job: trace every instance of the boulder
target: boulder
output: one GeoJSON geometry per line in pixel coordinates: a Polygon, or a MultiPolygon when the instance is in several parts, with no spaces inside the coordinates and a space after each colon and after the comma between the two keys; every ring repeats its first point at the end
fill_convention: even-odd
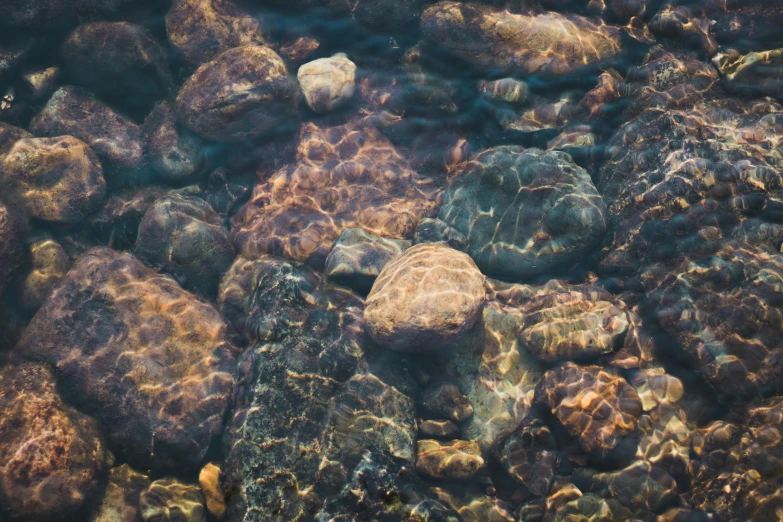
{"type": "Polygon", "coordinates": [[[342,52],[328,58],[322,58],[306,63],[299,68],[297,78],[308,107],[316,113],[328,113],[343,105],[352,98],[355,90],[356,65],[342,52]]]}
{"type": "Polygon", "coordinates": [[[29,256],[31,267],[22,285],[22,304],[26,309],[35,310],[39,308],[53,290],[65,276],[70,266],[69,256],[58,242],[51,239],[41,239],[29,244],[29,256]]]}

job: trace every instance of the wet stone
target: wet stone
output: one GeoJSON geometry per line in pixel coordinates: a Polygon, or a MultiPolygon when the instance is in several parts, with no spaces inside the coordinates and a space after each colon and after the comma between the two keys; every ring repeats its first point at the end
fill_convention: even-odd
{"type": "Polygon", "coordinates": [[[396,257],[400,255],[411,246],[411,241],[385,238],[365,231],[359,228],[351,228],[344,230],[335,243],[325,261],[324,273],[326,277],[337,283],[342,284],[362,293],[368,293],[372,287],[373,283],[385,265],[396,257]]]}
{"type": "Polygon", "coordinates": [[[106,194],[106,184],[99,159],[87,144],[71,136],[63,136],[56,138],[40,138],[20,139],[0,160],[1,178],[7,191],[8,199],[17,203],[25,209],[31,218],[58,223],[75,223],[101,206],[106,194]]]}
{"type": "Polygon", "coordinates": [[[167,34],[172,45],[181,52],[189,63],[194,66],[210,61],[229,49],[249,45],[263,45],[265,41],[258,21],[235,5],[231,0],[174,0],[165,18],[167,34]]]}
{"type": "Polygon", "coordinates": [[[70,267],[70,258],[59,243],[51,239],[40,239],[28,245],[31,268],[24,280],[22,290],[22,304],[26,309],[35,310],[41,306],[51,292],[62,280],[70,267]]]}
{"type": "Polygon", "coordinates": [[[175,114],[169,104],[164,102],[157,104],[147,116],[142,127],[146,144],[148,158],[151,168],[165,181],[175,183],[185,183],[192,181],[201,166],[203,151],[206,145],[201,139],[180,126],[177,122],[175,114]]]}
{"type": "Polygon", "coordinates": [[[712,22],[706,17],[701,17],[697,9],[692,9],[686,6],[668,4],[657,13],[650,22],[650,29],[655,35],[681,39],[685,42],[691,42],[691,46],[703,49],[711,57],[718,49],[718,44],[711,34],[712,22]]]}
{"type": "Polygon", "coordinates": [[[493,99],[499,100],[516,105],[524,105],[529,95],[529,86],[523,81],[512,78],[504,78],[499,80],[479,82],[478,88],[481,93],[493,99]]]}
{"type": "Polygon", "coordinates": [[[512,513],[513,509],[508,503],[495,497],[487,495],[481,488],[467,486],[457,483],[453,483],[446,486],[431,488],[432,491],[441,502],[456,511],[464,522],[479,522],[483,521],[502,522],[517,522],[512,513]]]}
{"type": "Polygon", "coordinates": [[[459,390],[455,385],[446,383],[430,386],[421,392],[421,404],[423,408],[437,418],[445,418],[458,423],[468,419],[473,413],[473,408],[468,398],[463,394],[459,390]]]}
{"type": "Polygon", "coordinates": [[[206,522],[206,510],[204,506],[204,500],[199,487],[182,483],[175,479],[165,478],[153,482],[140,494],[139,507],[141,518],[144,522],[206,522]]]}
{"type": "Polygon", "coordinates": [[[503,146],[486,150],[458,169],[443,198],[439,218],[467,237],[469,245],[467,251],[486,275],[512,280],[521,280],[554,270],[565,268],[577,262],[601,240],[606,229],[606,209],[587,172],[575,164],[568,155],[560,152],[546,152],[514,146],[503,146]]]}
{"type": "Polygon", "coordinates": [[[5,123],[0,122],[0,160],[2,156],[8,153],[17,141],[24,139],[33,138],[33,135],[21,128],[5,123]]]}
{"type": "Polygon", "coordinates": [[[221,217],[201,198],[174,195],[157,200],[147,212],[141,221],[136,242],[135,254],[142,260],[159,271],[169,273],[186,289],[207,297],[215,296],[222,274],[229,269],[234,259],[234,251],[221,217]]]}
{"type": "Polygon", "coordinates": [[[114,452],[140,465],[160,469],[196,467],[205,454],[214,435],[220,432],[232,385],[233,352],[225,338],[225,325],[215,308],[184,291],[170,278],[156,274],[130,255],[103,248],[96,248],[83,255],[36,314],[16,348],[17,355],[47,362],[57,368],[58,379],[67,384],[68,397],[92,412],[103,426],[114,452]]]}
{"type": "Polygon", "coordinates": [[[456,424],[449,420],[421,420],[418,422],[419,438],[431,438],[454,439],[459,435],[459,429],[456,424]]]}
{"type": "Polygon", "coordinates": [[[374,340],[385,347],[400,351],[428,351],[457,339],[472,327],[479,314],[485,298],[484,277],[468,255],[438,244],[421,244],[413,247],[386,265],[376,280],[368,297],[364,316],[370,334],[374,340]]]}
{"type": "Polygon", "coordinates": [[[585,65],[609,59],[620,50],[619,30],[609,26],[596,24],[588,19],[573,15],[563,15],[552,12],[532,16],[512,13],[477,4],[442,1],[428,8],[422,15],[422,31],[428,40],[443,45],[473,65],[488,69],[512,70],[520,69],[530,73],[540,72],[556,75],[563,75],[585,65]]]}
{"type": "Polygon", "coordinates": [[[280,47],[279,54],[290,63],[296,66],[304,63],[317,51],[320,46],[320,42],[315,38],[311,36],[302,36],[291,42],[285,44],[280,47]]]}
{"type": "Polygon", "coordinates": [[[729,49],[714,56],[712,61],[725,79],[729,90],[735,93],[751,97],[760,96],[773,96],[783,101],[783,49],[779,49],[749,53],[744,55],[733,49],[729,49]]]}
{"type": "Polygon", "coordinates": [[[505,469],[511,476],[525,485],[535,496],[546,497],[548,493],[556,474],[558,457],[558,450],[555,438],[548,426],[539,420],[533,420],[522,425],[520,430],[505,441],[502,451],[502,462],[505,469]]]}
{"type": "Polygon", "coordinates": [[[201,488],[201,492],[205,499],[207,510],[214,516],[219,519],[223,516],[226,510],[226,502],[228,495],[222,488],[219,481],[221,468],[212,463],[208,463],[201,470],[199,474],[199,484],[201,488]]]}
{"type": "Polygon", "coordinates": [[[70,34],[62,45],[60,50],[65,71],[70,82],[83,86],[102,97],[115,102],[124,108],[145,114],[157,100],[167,96],[172,85],[171,75],[164,48],[141,26],[125,22],[92,22],[80,26],[70,34]]]}
{"type": "Polygon", "coordinates": [[[24,237],[27,231],[27,224],[25,218],[20,215],[18,210],[7,205],[0,201],[0,291],[4,288],[14,270],[23,264],[24,260],[24,237]]]}
{"type": "Polygon", "coordinates": [[[296,83],[289,76],[285,63],[271,48],[259,45],[246,45],[227,50],[199,67],[181,88],[176,99],[176,112],[181,122],[192,131],[209,140],[236,142],[257,138],[275,129],[290,117],[293,98],[296,92],[296,83]]]}
{"type": "Polygon", "coordinates": [[[105,448],[94,420],[64,405],[55,387],[55,379],[51,370],[41,365],[27,363],[16,366],[5,366],[0,374],[0,489],[0,503],[14,517],[24,517],[37,520],[50,520],[75,513],[97,490],[105,465],[105,448]]]}
{"type": "Polygon", "coordinates": [[[333,127],[318,127],[310,122],[301,127],[295,164],[277,171],[265,182],[256,185],[251,199],[232,219],[232,234],[239,252],[248,257],[256,257],[265,253],[283,256],[321,269],[332,246],[345,229],[360,228],[380,236],[396,239],[410,238],[421,218],[431,215],[436,207],[436,190],[432,181],[417,175],[388,139],[376,129],[353,122],[343,126],[333,127]]]}
{"type": "Polygon", "coordinates": [[[22,87],[31,100],[36,101],[47,99],[56,89],[61,75],[61,68],[56,66],[39,69],[34,69],[26,72],[21,76],[22,87]]]}
{"type": "Polygon", "coordinates": [[[0,43],[0,78],[5,78],[23,63],[29,56],[35,43],[34,38],[22,38],[9,43],[0,43]]]}
{"type": "Polygon", "coordinates": [[[142,520],[139,505],[140,495],[151,485],[148,476],[134,470],[126,464],[110,469],[108,483],[104,496],[90,522],[138,522],[142,520]]]}
{"type": "Polygon", "coordinates": [[[434,440],[420,439],[417,443],[417,452],[416,469],[420,474],[434,479],[467,480],[484,470],[485,464],[478,443],[460,440],[444,442],[434,440]]]}
{"type": "Polygon", "coordinates": [[[305,64],[300,67],[297,74],[297,78],[308,107],[316,113],[328,113],[342,106],[353,97],[355,90],[356,65],[343,53],[339,53],[327,58],[321,58],[305,64]]]}
{"type": "Polygon", "coordinates": [[[642,405],[636,390],[622,378],[611,375],[598,366],[588,366],[582,367],[570,362],[546,373],[536,389],[536,402],[546,406],[553,415],[560,421],[570,434],[578,439],[582,447],[589,453],[606,454],[617,446],[622,437],[631,433],[635,430],[638,418],[642,412],[642,405]]]}
{"type": "Polygon", "coordinates": [[[59,89],[55,92],[41,111],[30,123],[30,131],[37,136],[50,137],[69,135],[86,142],[99,158],[108,182],[120,183],[130,181],[129,177],[137,182],[144,177],[146,165],[145,148],[140,127],[99,100],[90,92],[78,87],[67,86],[59,89]]]}
{"type": "Polygon", "coordinates": [[[413,242],[414,244],[427,243],[442,243],[453,249],[463,251],[467,250],[467,239],[464,234],[451,227],[442,220],[437,218],[425,218],[420,221],[415,232],[413,242]]]}

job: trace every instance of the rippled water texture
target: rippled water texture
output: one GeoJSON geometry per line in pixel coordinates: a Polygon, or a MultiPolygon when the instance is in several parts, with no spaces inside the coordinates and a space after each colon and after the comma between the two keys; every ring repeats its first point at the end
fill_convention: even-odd
{"type": "Polygon", "coordinates": [[[783,516],[783,0],[50,0],[0,0],[0,522],[773,522],[783,516]]]}

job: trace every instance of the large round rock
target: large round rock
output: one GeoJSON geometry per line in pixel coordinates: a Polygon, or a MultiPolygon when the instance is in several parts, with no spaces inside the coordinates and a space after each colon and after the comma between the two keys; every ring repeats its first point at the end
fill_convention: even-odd
{"type": "Polygon", "coordinates": [[[553,151],[545,152],[513,146],[503,146],[484,151],[459,169],[445,195],[439,217],[469,239],[468,252],[484,273],[508,280],[521,280],[575,263],[601,239],[606,230],[605,207],[587,172],[575,164],[567,154],[553,151]]]}
{"type": "Polygon", "coordinates": [[[368,297],[364,317],[372,338],[383,346],[400,351],[427,351],[454,340],[471,328],[476,321],[485,298],[484,277],[469,256],[440,244],[421,244],[413,247],[385,266],[375,283],[368,297]]]}
{"type": "Polygon", "coordinates": [[[176,107],[179,118],[190,129],[208,139],[216,141],[241,141],[258,137],[272,130],[283,122],[293,107],[291,100],[296,93],[296,83],[289,75],[283,59],[267,46],[249,45],[228,50],[213,60],[203,65],[185,82],[176,100],[176,107]]]}

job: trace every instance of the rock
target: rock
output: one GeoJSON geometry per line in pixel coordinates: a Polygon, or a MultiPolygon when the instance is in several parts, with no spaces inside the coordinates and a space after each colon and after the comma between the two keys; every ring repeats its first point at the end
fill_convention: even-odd
{"type": "Polygon", "coordinates": [[[170,193],[170,191],[161,187],[130,188],[120,191],[110,197],[100,211],[89,218],[89,233],[102,244],[118,250],[127,249],[135,243],[140,223],[146,213],[154,202],[170,193]]]}
{"type": "Polygon", "coordinates": [[[499,100],[516,105],[524,105],[529,95],[529,86],[523,81],[512,78],[503,78],[503,79],[492,81],[481,81],[478,86],[479,92],[491,98],[499,100]]]}
{"type": "Polygon", "coordinates": [[[556,474],[558,457],[558,451],[556,439],[548,427],[542,421],[534,420],[523,425],[519,432],[508,438],[504,444],[502,451],[502,463],[507,472],[514,478],[524,484],[534,495],[542,497],[547,496],[556,474]]]}
{"type": "Polygon", "coordinates": [[[417,451],[416,470],[421,474],[430,478],[444,480],[468,480],[472,478],[478,473],[484,471],[485,463],[478,445],[474,442],[458,440],[443,442],[425,439],[417,442],[417,451]]]}
{"type": "Polygon", "coordinates": [[[750,97],[763,96],[773,96],[783,101],[783,49],[778,49],[759,52],[753,52],[743,55],[737,51],[730,49],[725,52],[716,54],[711,60],[726,81],[728,89],[733,92],[750,97]]]}
{"type": "Polygon", "coordinates": [[[221,519],[227,508],[226,504],[227,494],[222,488],[219,482],[220,468],[213,463],[209,463],[201,469],[199,476],[199,484],[201,488],[201,492],[205,498],[207,510],[215,517],[221,519]]]}
{"type": "Polygon", "coordinates": [[[26,94],[31,100],[36,101],[47,99],[56,89],[60,79],[61,71],[60,67],[55,66],[38,69],[34,69],[27,72],[22,75],[21,80],[23,89],[26,94]]]}
{"type": "Polygon", "coordinates": [[[83,86],[102,97],[134,112],[146,114],[157,100],[164,98],[172,87],[172,79],[165,51],[146,29],[141,26],[125,22],[94,22],[81,25],[72,32],[61,46],[60,52],[65,70],[71,83],[83,86]]]}
{"type": "Polygon", "coordinates": [[[565,360],[589,360],[611,353],[614,364],[624,368],[638,367],[652,360],[652,340],[641,332],[641,319],[635,311],[628,308],[625,303],[596,285],[562,285],[554,280],[538,289],[518,310],[525,315],[525,324],[519,336],[519,344],[547,364],[565,360]]]}
{"type": "Polygon", "coordinates": [[[24,237],[27,232],[27,221],[19,214],[17,210],[6,205],[0,200],[0,291],[4,288],[13,272],[24,262],[24,237]]]}
{"type": "Polygon", "coordinates": [[[173,183],[186,183],[193,180],[201,165],[205,145],[201,139],[184,129],[177,124],[176,118],[169,104],[164,102],[157,104],[147,116],[142,127],[147,149],[147,154],[150,165],[163,180],[173,183]]]}
{"type": "Polygon", "coordinates": [[[138,522],[142,521],[139,506],[140,494],[149,487],[150,481],[147,476],[134,470],[126,464],[110,469],[109,480],[105,494],[95,514],[89,522],[138,522]]]}
{"type": "Polygon", "coordinates": [[[167,34],[172,45],[182,53],[191,65],[196,66],[212,60],[224,52],[235,47],[263,45],[265,41],[259,24],[257,20],[237,7],[231,0],[174,0],[165,18],[167,34]]]}
{"type": "Polygon", "coordinates": [[[2,156],[9,152],[18,140],[32,138],[34,136],[23,129],[4,123],[0,122],[0,160],[2,160],[2,156]]]}
{"type": "Polygon", "coordinates": [[[239,142],[256,138],[274,130],[289,118],[296,87],[289,75],[283,60],[268,47],[257,45],[247,45],[230,49],[198,68],[182,87],[176,99],[176,111],[181,122],[191,130],[209,140],[239,142]]]}
{"type": "Polygon", "coordinates": [[[214,435],[220,432],[233,383],[233,351],[225,338],[225,323],[214,308],[184,291],[170,278],[155,274],[129,254],[121,254],[105,248],[96,248],[82,256],[34,317],[16,348],[16,354],[46,362],[57,368],[58,379],[65,383],[69,398],[92,412],[101,423],[115,452],[138,465],[155,469],[194,469],[204,456],[214,435]]]}
{"type": "Polygon", "coordinates": [[[70,258],[59,243],[51,239],[40,239],[29,245],[29,254],[31,269],[23,281],[21,298],[23,307],[30,310],[35,310],[40,307],[52,291],[64,277],[70,266],[70,258]]]}
{"type": "Polygon", "coordinates": [[[452,421],[446,420],[428,420],[424,421],[420,419],[418,423],[419,438],[438,438],[453,439],[459,436],[459,428],[452,421]]]}
{"type": "Polygon", "coordinates": [[[654,34],[693,42],[693,47],[701,47],[709,57],[713,55],[718,51],[718,44],[711,34],[712,21],[705,17],[699,17],[697,13],[685,6],[677,6],[668,4],[656,14],[650,22],[650,29],[654,34]]]}
{"type": "Polygon", "coordinates": [[[461,422],[469,418],[473,413],[473,408],[468,398],[453,384],[442,383],[427,388],[422,392],[421,401],[423,408],[438,418],[446,418],[455,422],[461,422]]]}
{"type": "Polygon", "coordinates": [[[487,521],[498,522],[517,522],[512,514],[513,510],[512,506],[494,496],[487,495],[486,490],[479,487],[457,483],[453,483],[439,487],[432,487],[432,491],[442,503],[450,507],[457,512],[462,520],[473,522],[487,521]]]}
{"type": "Polygon", "coordinates": [[[105,465],[105,449],[96,424],[92,419],[64,405],[56,390],[54,376],[49,369],[37,364],[24,364],[17,366],[5,366],[0,374],[0,493],[0,503],[14,517],[41,520],[52,520],[70,515],[79,510],[98,487],[105,465]]]}
{"type": "Polygon", "coordinates": [[[734,45],[740,43],[747,47],[753,47],[761,44],[765,46],[783,44],[783,39],[778,28],[783,21],[783,7],[776,2],[765,0],[711,0],[704,2],[690,0],[690,4],[704,15],[706,19],[710,20],[710,29],[713,36],[720,45],[734,45]]]}
{"type": "Polygon", "coordinates": [[[0,7],[0,24],[15,29],[23,28],[30,29],[55,29],[77,24],[82,17],[110,16],[117,13],[118,9],[132,1],[130,0],[6,0],[0,7]]]}
{"type": "Polygon", "coordinates": [[[206,297],[214,297],[223,273],[228,270],[234,259],[234,250],[222,220],[205,201],[197,197],[171,195],[157,200],[147,212],[139,225],[139,231],[136,243],[135,254],[144,262],[159,271],[169,273],[185,288],[206,297]]]}
{"type": "Polygon", "coordinates": [[[359,228],[350,228],[343,231],[335,243],[325,261],[324,274],[330,279],[365,294],[369,292],[375,280],[385,265],[411,246],[411,241],[385,238],[365,231],[359,228]]]}
{"type": "Polygon", "coordinates": [[[608,145],[612,155],[600,172],[598,186],[609,205],[610,229],[603,247],[601,265],[603,272],[611,275],[630,276],[658,261],[676,260],[679,255],[690,256],[716,249],[725,237],[751,238],[745,234],[754,233],[756,241],[778,248],[781,240],[777,215],[783,180],[776,158],[767,151],[765,143],[774,136],[783,136],[783,125],[775,114],[780,106],[762,103],[745,106],[720,100],[702,102],[689,109],[645,112],[636,120],[622,127],[608,145]],[[761,186],[747,179],[765,179],[761,186]]]}
{"type": "Polygon", "coordinates": [[[30,123],[30,131],[37,136],[50,137],[69,135],[83,141],[90,146],[100,160],[109,183],[122,183],[143,181],[146,167],[145,150],[140,127],[101,102],[89,92],[81,88],[66,86],[59,89],[55,92],[41,111],[30,123]]]}
{"type": "Polygon", "coordinates": [[[0,159],[1,176],[9,201],[17,202],[31,217],[50,222],[71,224],[79,221],[100,206],[106,196],[106,184],[98,157],[84,142],[71,136],[64,136],[56,138],[31,138],[18,140],[8,153],[0,159]]]}
{"type": "Polygon", "coordinates": [[[780,291],[779,281],[783,268],[783,255],[763,245],[754,246],[729,241],[714,253],[685,259],[664,277],[653,276],[647,280],[649,307],[663,329],[677,340],[677,347],[695,366],[699,374],[714,388],[716,393],[729,397],[752,396],[769,387],[776,388],[783,373],[782,347],[778,340],[782,326],[777,317],[783,318],[783,310],[779,307],[780,291]]]}
{"type": "Polygon", "coordinates": [[[419,177],[385,137],[375,128],[352,123],[342,126],[320,128],[309,122],[302,126],[295,164],[277,171],[267,181],[256,185],[251,199],[232,219],[232,234],[239,253],[253,258],[262,253],[280,255],[321,269],[332,246],[342,232],[349,228],[360,228],[378,235],[395,239],[411,238],[419,220],[431,214],[436,208],[437,193],[431,180],[419,177]]]}
{"type": "Polygon", "coordinates": [[[598,25],[582,17],[549,12],[537,15],[514,14],[488,6],[450,1],[441,1],[426,9],[422,15],[422,32],[429,41],[442,45],[464,60],[485,69],[522,70],[530,74],[539,73],[563,75],[586,65],[601,62],[611,58],[620,51],[620,31],[607,25],[598,25]]]}
{"type": "Polygon", "coordinates": [[[279,54],[291,64],[295,66],[303,64],[317,51],[320,46],[320,42],[316,38],[309,36],[302,36],[293,41],[280,47],[279,54]]]}
{"type": "Polygon", "coordinates": [[[150,486],[141,493],[139,504],[139,509],[141,517],[144,522],[206,522],[206,511],[204,505],[204,499],[198,486],[184,484],[175,479],[165,478],[153,482],[150,486]]]}
{"type": "Polygon", "coordinates": [[[602,238],[606,229],[606,209],[587,172],[575,164],[568,155],[560,152],[545,152],[513,146],[503,146],[486,150],[458,169],[444,196],[438,217],[468,238],[468,251],[484,274],[514,280],[528,278],[575,264],[602,238]]]}
{"type": "Polygon", "coordinates": [[[582,447],[589,453],[606,454],[617,446],[623,436],[632,433],[642,412],[642,404],[636,391],[623,378],[610,375],[597,366],[581,367],[569,362],[546,373],[536,389],[535,403],[544,405],[563,425],[570,434],[578,439],[582,447]]]}
{"type": "Polygon", "coordinates": [[[419,222],[419,226],[416,229],[413,241],[414,244],[427,243],[442,243],[451,248],[462,251],[467,250],[467,239],[465,235],[451,227],[442,220],[435,218],[424,218],[419,222]]]}
{"type": "Polygon", "coordinates": [[[35,40],[31,37],[17,39],[9,43],[4,42],[0,44],[0,78],[4,79],[28,59],[35,44],[35,40]]]}
{"type": "Polygon", "coordinates": [[[299,84],[309,108],[315,112],[323,114],[330,112],[343,105],[353,97],[355,89],[355,83],[356,65],[343,53],[338,53],[329,58],[322,58],[306,63],[299,68],[297,75],[299,84]]]}
{"type": "Polygon", "coordinates": [[[455,341],[472,327],[478,317],[485,298],[484,277],[470,258],[465,254],[438,244],[421,244],[413,247],[386,265],[376,281],[368,297],[364,316],[368,331],[374,340],[385,347],[400,351],[429,351],[447,343],[455,341]]]}
{"type": "Polygon", "coordinates": [[[619,73],[613,69],[600,73],[596,87],[587,92],[579,104],[588,113],[586,119],[590,121],[594,120],[611,112],[617,101],[626,95],[628,89],[619,73]]]}

